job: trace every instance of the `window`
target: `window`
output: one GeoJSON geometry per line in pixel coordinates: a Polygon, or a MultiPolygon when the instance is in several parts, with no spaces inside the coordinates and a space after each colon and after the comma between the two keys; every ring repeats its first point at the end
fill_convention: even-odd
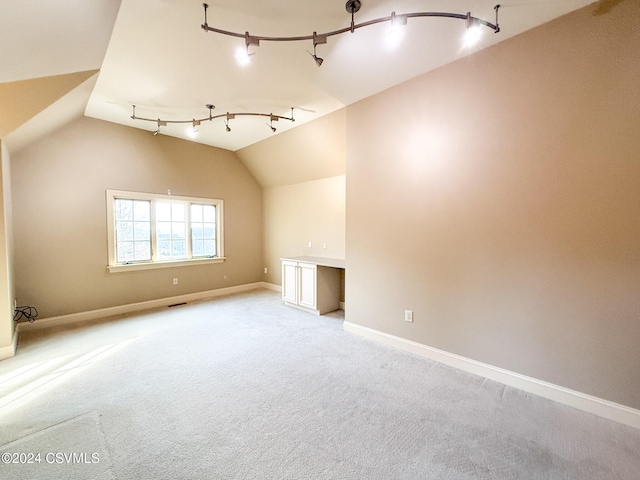
{"type": "Polygon", "coordinates": [[[224,261],[222,236],[223,200],[172,196],[108,190],[107,194],[108,242],[109,267],[110,272],[173,266],[177,264],[197,264],[224,261]]]}

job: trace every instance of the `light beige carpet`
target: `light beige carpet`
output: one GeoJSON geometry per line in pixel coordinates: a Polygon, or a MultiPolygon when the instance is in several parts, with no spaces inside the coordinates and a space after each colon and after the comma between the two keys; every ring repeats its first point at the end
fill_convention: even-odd
{"type": "Polygon", "coordinates": [[[638,479],[640,468],[640,431],[343,332],[340,313],[317,317],[283,305],[277,292],[259,291],[82,325],[31,332],[21,335],[17,356],[0,363],[0,453],[56,453],[98,455],[97,463],[0,464],[0,478],[23,479],[87,478],[142,479],[638,479]]]}

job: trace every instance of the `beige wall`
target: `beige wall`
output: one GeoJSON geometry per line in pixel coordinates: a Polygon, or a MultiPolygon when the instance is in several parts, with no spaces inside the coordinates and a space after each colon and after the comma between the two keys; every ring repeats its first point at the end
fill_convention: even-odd
{"type": "Polygon", "coordinates": [[[262,281],[262,192],[254,178],[232,152],[87,118],[82,118],[12,155],[14,212],[16,291],[19,303],[36,306],[42,318],[262,281]],[[111,274],[107,272],[107,245],[105,193],[106,188],[166,194],[168,188],[176,195],[223,198],[225,211],[225,250],[228,260],[222,264],[193,266],[111,274]],[[172,285],[172,277],[179,277],[178,285],[172,285]]]}
{"type": "Polygon", "coordinates": [[[345,175],[339,176],[279,187],[268,188],[264,190],[264,253],[265,265],[268,269],[268,274],[264,275],[265,281],[281,286],[280,258],[286,256],[312,255],[333,258],[345,258],[345,175]],[[309,240],[312,246],[308,247],[309,240]]]}
{"type": "Polygon", "coordinates": [[[346,110],[344,108],[239,150],[236,153],[240,159],[250,170],[263,188],[267,188],[308,182],[319,179],[345,175],[346,127],[346,110]]]}
{"type": "Polygon", "coordinates": [[[345,320],[636,408],[640,408],[640,136],[640,2],[628,0],[615,5],[606,15],[593,15],[593,5],[347,108],[347,305],[345,320]],[[404,309],[414,310],[414,323],[403,322],[404,309]]]}
{"type": "Polygon", "coordinates": [[[0,208],[0,359],[13,355],[13,346],[14,324],[13,320],[14,304],[14,289],[12,256],[13,252],[12,229],[11,171],[10,166],[10,157],[4,142],[0,139],[0,184],[1,192],[0,196],[2,208],[0,208]]]}

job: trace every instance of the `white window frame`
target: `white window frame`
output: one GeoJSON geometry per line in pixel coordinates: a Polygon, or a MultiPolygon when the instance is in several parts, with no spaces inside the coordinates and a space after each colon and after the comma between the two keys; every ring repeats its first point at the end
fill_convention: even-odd
{"type": "Polygon", "coordinates": [[[106,190],[108,262],[107,268],[110,273],[161,268],[220,263],[225,262],[224,247],[223,200],[217,199],[171,195],[167,194],[155,194],[115,190],[106,190]],[[116,257],[115,199],[151,201],[151,237],[152,261],[139,261],[128,263],[118,263],[116,257]],[[185,213],[187,217],[187,234],[186,238],[187,258],[167,260],[156,260],[155,215],[155,202],[177,202],[186,204],[185,213]],[[216,207],[216,257],[192,257],[191,253],[192,237],[191,239],[190,210],[190,204],[212,205],[216,207]]]}

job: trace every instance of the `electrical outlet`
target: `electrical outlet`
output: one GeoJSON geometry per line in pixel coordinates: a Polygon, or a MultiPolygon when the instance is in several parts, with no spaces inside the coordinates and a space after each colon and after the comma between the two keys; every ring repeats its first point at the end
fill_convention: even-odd
{"type": "Polygon", "coordinates": [[[312,243],[310,240],[308,243],[308,247],[311,248],[312,247],[312,243]]]}
{"type": "Polygon", "coordinates": [[[173,281],[173,285],[177,285],[178,283],[178,278],[175,278],[174,276],[173,281]]]}
{"type": "Polygon", "coordinates": [[[409,310],[405,310],[405,321],[408,322],[413,322],[413,311],[409,310]]]}
{"type": "Polygon", "coordinates": [[[323,244],[323,249],[327,249],[327,244],[325,241],[323,244]]]}
{"type": "Polygon", "coordinates": [[[267,274],[268,272],[268,268],[266,267],[264,267],[264,274],[267,274]]]}

